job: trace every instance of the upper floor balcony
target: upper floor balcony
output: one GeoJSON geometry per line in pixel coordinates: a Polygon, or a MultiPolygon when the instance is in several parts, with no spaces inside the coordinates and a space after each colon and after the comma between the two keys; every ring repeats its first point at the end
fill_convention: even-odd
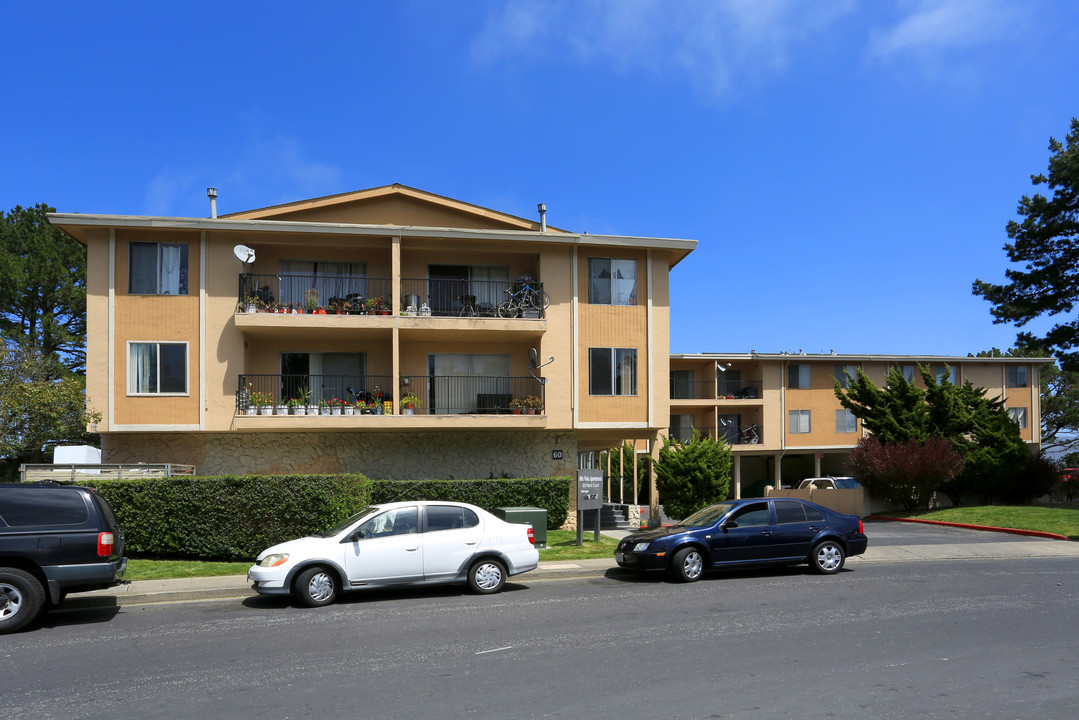
{"type": "Polygon", "coordinates": [[[482,317],[512,319],[543,319],[551,301],[541,284],[524,275],[515,281],[444,278],[402,278],[397,296],[400,300],[394,308],[394,287],[391,278],[355,275],[242,274],[239,278],[238,309],[245,313],[344,315],[386,315],[428,317],[482,317]]]}
{"type": "Polygon", "coordinates": [[[715,380],[697,381],[680,377],[670,377],[670,397],[672,401],[679,400],[746,400],[760,399],[762,395],[762,381],[744,380],[728,380],[722,379],[715,380]]]}

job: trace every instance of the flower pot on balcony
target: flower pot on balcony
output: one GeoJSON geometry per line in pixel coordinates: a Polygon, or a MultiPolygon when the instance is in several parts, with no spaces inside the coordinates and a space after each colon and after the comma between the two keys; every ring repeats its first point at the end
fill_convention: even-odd
{"type": "Polygon", "coordinates": [[[302,405],[297,405],[292,407],[292,415],[306,415],[306,406],[302,405]]]}
{"type": "Polygon", "coordinates": [[[259,409],[256,405],[248,405],[245,409],[245,415],[253,416],[254,415],[258,415],[259,409]]]}
{"type": "Polygon", "coordinates": [[[307,414],[313,416],[317,416],[319,413],[319,405],[309,404],[307,407],[307,414]]]}
{"type": "Polygon", "coordinates": [[[277,415],[289,415],[289,409],[287,405],[283,404],[279,404],[275,406],[275,410],[277,415]]]}
{"type": "Polygon", "coordinates": [[[345,405],[342,410],[342,414],[347,416],[351,416],[355,414],[355,407],[351,405],[345,405]]]}
{"type": "Polygon", "coordinates": [[[342,408],[339,406],[333,406],[330,411],[332,416],[340,416],[342,413],[342,408]]]}
{"type": "Polygon", "coordinates": [[[273,406],[269,405],[259,406],[259,415],[273,415],[273,406]]]}

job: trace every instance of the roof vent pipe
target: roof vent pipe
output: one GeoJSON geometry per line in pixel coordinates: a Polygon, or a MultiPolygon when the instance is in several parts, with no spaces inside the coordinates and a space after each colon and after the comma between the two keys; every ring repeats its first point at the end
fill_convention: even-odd
{"type": "Polygon", "coordinates": [[[217,208],[216,204],[217,192],[217,188],[209,187],[206,192],[209,199],[210,199],[211,219],[217,219],[217,208]]]}
{"type": "Polygon", "coordinates": [[[540,232],[547,232],[546,217],[546,207],[545,203],[539,203],[537,207],[538,207],[540,218],[540,232]]]}

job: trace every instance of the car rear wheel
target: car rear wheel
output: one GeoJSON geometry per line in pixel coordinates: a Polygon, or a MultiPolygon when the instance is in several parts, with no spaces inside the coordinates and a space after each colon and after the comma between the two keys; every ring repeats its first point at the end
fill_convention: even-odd
{"type": "Polygon", "coordinates": [[[699,551],[693,548],[684,548],[675,554],[672,563],[672,572],[677,580],[681,582],[694,582],[698,580],[703,573],[704,567],[704,561],[703,557],[699,551]]]}
{"type": "Polygon", "coordinates": [[[843,567],[845,556],[842,546],[831,540],[827,540],[818,544],[813,550],[810,563],[815,572],[822,574],[835,574],[843,567]]]}
{"type": "Polygon", "coordinates": [[[491,594],[499,592],[505,584],[506,571],[505,567],[500,561],[492,559],[483,559],[476,562],[470,567],[468,575],[469,585],[473,591],[482,594],[491,594]]]}
{"type": "Polygon", "coordinates": [[[16,568],[0,568],[0,634],[16,631],[32,621],[41,611],[45,603],[45,594],[41,583],[31,574],[16,568]]]}
{"type": "Polygon", "coordinates": [[[338,582],[336,576],[331,572],[322,567],[313,567],[302,572],[295,581],[295,594],[301,603],[309,607],[318,607],[330,604],[336,599],[338,592],[338,582]]]}

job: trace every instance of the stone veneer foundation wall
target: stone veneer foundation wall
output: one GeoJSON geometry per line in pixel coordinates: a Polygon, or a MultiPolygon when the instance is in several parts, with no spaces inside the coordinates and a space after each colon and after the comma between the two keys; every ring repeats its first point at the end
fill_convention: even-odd
{"type": "Polygon", "coordinates": [[[484,432],[463,431],[434,433],[307,432],[301,433],[195,433],[191,432],[108,434],[102,436],[103,463],[174,463],[195,465],[198,475],[361,473],[374,479],[485,479],[491,477],[516,477],[575,476],[577,465],[576,437],[566,431],[484,432]],[[563,460],[551,460],[554,449],[563,451],[563,460]]]}

